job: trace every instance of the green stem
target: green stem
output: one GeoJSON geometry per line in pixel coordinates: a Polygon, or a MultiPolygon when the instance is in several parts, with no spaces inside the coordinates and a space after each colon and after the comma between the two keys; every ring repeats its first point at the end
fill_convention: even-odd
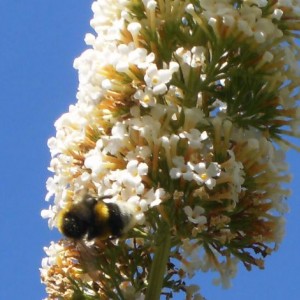
{"type": "Polygon", "coordinates": [[[170,251],[171,238],[170,237],[169,227],[167,224],[163,224],[157,234],[157,240],[156,251],[155,251],[151,269],[149,277],[149,281],[148,288],[146,293],[145,300],[160,300],[161,290],[162,292],[163,282],[170,251]]]}

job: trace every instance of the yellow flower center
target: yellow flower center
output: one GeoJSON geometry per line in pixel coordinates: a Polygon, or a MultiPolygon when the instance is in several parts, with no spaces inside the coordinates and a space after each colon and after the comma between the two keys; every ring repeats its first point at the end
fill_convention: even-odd
{"type": "Polygon", "coordinates": [[[143,99],[144,102],[146,103],[150,102],[150,97],[147,95],[145,95],[143,99]]]}
{"type": "Polygon", "coordinates": [[[158,81],[159,81],[157,76],[155,76],[152,78],[152,82],[154,85],[158,83],[158,81]]]}
{"type": "Polygon", "coordinates": [[[208,177],[207,173],[204,173],[200,175],[200,177],[204,182],[208,177]]]}

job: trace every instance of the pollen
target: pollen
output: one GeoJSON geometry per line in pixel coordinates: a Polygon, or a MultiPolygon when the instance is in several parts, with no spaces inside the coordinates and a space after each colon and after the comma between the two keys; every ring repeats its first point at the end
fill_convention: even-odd
{"type": "Polygon", "coordinates": [[[143,100],[145,103],[149,103],[151,99],[150,99],[149,95],[145,95],[143,99],[143,100]]]}
{"type": "Polygon", "coordinates": [[[204,182],[208,177],[207,173],[204,173],[200,175],[201,178],[204,182]]]}
{"type": "Polygon", "coordinates": [[[152,79],[152,84],[155,85],[159,82],[159,80],[157,76],[154,76],[152,79]]]}

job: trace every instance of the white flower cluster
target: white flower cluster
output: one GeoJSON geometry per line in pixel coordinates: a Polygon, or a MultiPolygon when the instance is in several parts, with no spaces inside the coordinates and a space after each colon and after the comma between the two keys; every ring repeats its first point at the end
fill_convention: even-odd
{"type": "MultiPolygon", "coordinates": [[[[257,43],[263,43],[267,41],[271,43],[272,41],[282,37],[283,33],[273,20],[280,20],[284,15],[284,9],[291,9],[295,11],[300,10],[296,7],[299,5],[299,1],[279,1],[270,7],[270,11],[268,15],[264,15],[263,8],[266,8],[269,4],[267,0],[255,0],[251,1],[245,0],[239,2],[243,2],[237,10],[238,3],[234,8],[232,1],[226,0],[218,0],[214,1],[208,0],[199,1],[200,5],[203,10],[203,15],[216,34],[219,34],[218,29],[218,24],[220,22],[227,26],[230,30],[235,30],[244,34],[248,37],[253,37],[257,43]]],[[[189,4],[186,9],[188,13],[194,16],[195,14],[195,9],[193,5],[189,4]]]]}
{"type": "MultiPolygon", "coordinates": [[[[49,140],[48,144],[52,155],[50,170],[56,174],[47,181],[48,192],[46,200],[55,195],[55,205],[42,213],[44,217],[49,217],[51,227],[57,211],[64,207],[70,196],[68,191],[77,192],[94,188],[99,195],[107,194],[115,195],[114,199],[132,202],[138,206],[137,211],[144,212],[149,208],[160,203],[156,195],[167,192],[161,189],[146,188],[143,179],[150,171],[148,166],[155,148],[164,148],[171,180],[183,179],[211,189],[215,187],[219,177],[231,176],[236,192],[232,195],[236,203],[244,181],[241,162],[236,161],[234,152],[228,149],[230,160],[222,171],[219,162],[207,161],[207,155],[213,150],[208,131],[195,128],[196,124],[209,124],[209,119],[205,117],[202,110],[197,107],[183,110],[179,105],[184,96],[183,90],[171,84],[174,74],[181,72],[185,81],[191,80],[190,70],[200,68],[199,80],[205,83],[208,58],[207,48],[200,46],[194,46],[189,49],[181,47],[174,49],[173,56],[177,61],[163,62],[159,68],[157,53],[151,52],[145,47],[139,35],[148,26],[152,26],[155,18],[154,9],[158,4],[154,1],[143,1],[146,15],[149,16],[149,24],[143,19],[138,21],[130,12],[130,0],[121,1],[95,1],[92,6],[94,14],[91,24],[97,35],[86,35],[86,42],[93,47],[87,50],[73,63],[79,74],[78,102],[55,123],[57,135],[49,140]],[[114,112],[115,101],[125,101],[125,96],[138,106],[132,106],[128,119],[120,119],[114,112]],[[183,141],[187,142],[193,154],[187,157],[185,153],[178,155],[177,147],[183,141]],[[185,115],[185,124],[175,132],[171,132],[170,123],[178,121],[183,111],[185,115]],[[89,129],[97,131],[100,138],[90,145],[86,145],[89,129]],[[145,141],[140,144],[134,141],[134,134],[142,137],[145,141]],[[138,105],[151,111],[141,114],[138,105]],[[166,105],[160,104],[163,95],[166,105]],[[86,147],[87,151],[81,150],[79,146],[86,147]],[[101,105],[105,99],[109,103],[101,105]]],[[[262,9],[268,5],[268,1],[244,1],[239,9],[232,5],[232,0],[210,1],[199,1],[199,8],[189,3],[179,11],[184,18],[185,11],[192,15],[197,24],[204,17],[217,34],[217,23],[221,22],[230,29],[237,29],[249,37],[253,36],[258,44],[281,37],[282,33],[274,21],[284,17],[284,7],[296,11],[297,1],[279,1],[272,7],[273,13],[264,16],[262,9]],[[201,7],[201,14],[197,11],[201,7]]],[[[202,105],[202,92],[198,96],[197,105],[202,105]]],[[[224,103],[220,102],[220,111],[226,114],[226,110],[222,109],[224,103]]],[[[140,223],[144,222],[144,216],[141,212],[140,223]]],[[[267,61],[272,61],[273,55],[268,51],[270,57],[267,61]]],[[[286,55],[286,59],[291,59],[292,55],[286,55]]]]}
{"type": "Polygon", "coordinates": [[[48,247],[44,247],[44,250],[47,255],[47,257],[43,258],[42,261],[41,276],[47,276],[47,273],[50,268],[54,265],[56,265],[59,259],[59,253],[64,250],[64,247],[63,246],[53,242],[50,243],[52,244],[48,247]]]}
{"type": "MultiPolygon", "coordinates": [[[[182,269],[191,277],[197,269],[216,268],[202,264],[198,250],[202,248],[201,233],[207,230],[221,246],[235,238],[250,234],[245,228],[235,231],[228,225],[234,217],[249,207],[264,206],[281,213],[286,211],[284,199],[289,193],[281,187],[281,183],[289,180],[282,153],[269,141],[283,133],[298,134],[300,110],[296,106],[298,95],[294,81],[298,74],[297,61],[300,52],[290,36],[284,39],[288,25],[283,22],[300,16],[300,0],[277,1],[251,0],[238,1],[224,0],[178,1],[174,0],[164,1],[96,0],[92,6],[94,16],[91,22],[96,34],[87,34],[85,41],[91,47],[73,62],[79,74],[78,102],[56,121],[56,136],[49,139],[48,145],[52,156],[49,170],[55,174],[47,180],[47,202],[54,196],[54,204],[42,212],[42,216],[49,219],[49,227],[56,226],[56,217],[60,210],[70,202],[79,201],[85,193],[101,196],[110,195],[112,201],[128,202],[135,207],[138,226],[149,226],[147,218],[149,210],[157,208],[164,201],[172,199],[181,210],[178,216],[184,219],[179,222],[193,228],[192,234],[194,243],[182,237],[181,257],[182,269]],[[244,81],[255,81],[256,71],[264,84],[253,86],[254,92],[243,90],[244,73],[252,75],[244,81]],[[254,97],[261,97],[262,107],[248,115],[248,111],[256,107],[254,97]],[[287,125],[292,131],[279,131],[277,124],[287,125]],[[174,201],[176,192],[180,192],[185,195],[178,202],[174,201]],[[274,120],[266,113],[268,109],[275,115],[274,120]],[[235,68],[240,58],[245,60],[235,68]],[[242,208],[235,210],[242,200],[242,208]],[[238,78],[233,77],[236,72],[240,72],[238,78]],[[235,43],[243,46],[235,48],[235,43]]],[[[232,277],[236,270],[233,261],[218,265],[224,286],[230,285],[224,278],[232,277]]],[[[273,213],[261,211],[251,219],[265,220],[273,213]]],[[[279,225],[270,241],[280,241],[283,231],[279,225]]],[[[262,232],[253,232],[253,243],[262,241],[262,232]]],[[[221,254],[213,250],[216,257],[221,254]]],[[[45,260],[42,267],[47,269],[45,260]]],[[[47,252],[52,258],[52,250],[47,252]]]]}
{"type": "Polygon", "coordinates": [[[191,162],[185,163],[183,157],[174,157],[173,162],[176,167],[170,170],[170,174],[171,178],[176,179],[181,177],[188,181],[194,180],[200,185],[205,184],[210,190],[216,185],[216,180],[212,177],[217,177],[220,175],[221,171],[218,163],[210,163],[208,168],[206,168],[206,163],[202,162],[195,164],[191,162]]]}

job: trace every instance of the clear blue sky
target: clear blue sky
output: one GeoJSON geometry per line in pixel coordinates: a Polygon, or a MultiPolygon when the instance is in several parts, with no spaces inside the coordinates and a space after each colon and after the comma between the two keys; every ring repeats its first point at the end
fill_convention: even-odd
{"type": "MultiPolygon", "coordinates": [[[[46,180],[49,175],[47,168],[50,161],[50,156],[47,146],[47,139],[55,134],[53,123],[63,113],[67,111],[69,105],[76,101],[75,97],[77,86],[77,73],[72,67],[73,61],[86,47],[83,40],[86,32],[93,32],[88,23],[91,17],[90,7],[92,0],[36,0],[22,1],[0,0],[1,17],[0,22],[1,52],[0,69],[1,100],[0,119],[1,170],[0,175],[0,194],[1,198],[0,225],[1,240],[0,245],[0,299],[14,300],[19,299],[32,300],[45,298],[44,286],[40,285],[39,272],[40,262],[44,255],[43,247],[48,245],[51,240],[58,240],[59,234],[55,231],[49,232],[46,220],[40,218],[40,210],[49,206],[44,201],[46,180]]],[[[287,233],[279,251],[267,260],[265,270],[248,272],[241,266],[232,288],[227,290],[211,285],[211,274],[199,274],[195,280],[202,286],[202,291],[207,300],[258,300],[265,299],[280,300],[284,299],[297,300],[300,296],[300,262],[299,258],[300,248],[300,198],[300,171],[300,154],[290,150],[289,161],[294,178],[292,185],[293,194],[289,201],[291,210],[287,217],[287,233]]]]}

